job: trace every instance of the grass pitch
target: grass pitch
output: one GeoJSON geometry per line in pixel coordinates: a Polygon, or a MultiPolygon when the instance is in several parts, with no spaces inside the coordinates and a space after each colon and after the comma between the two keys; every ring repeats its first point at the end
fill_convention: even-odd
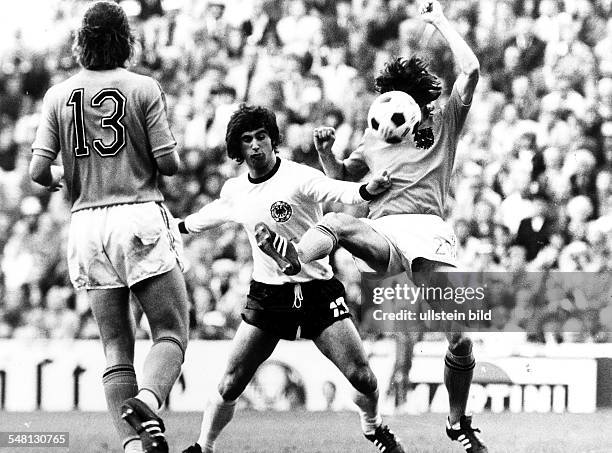
{"type": "MultiPolygon", "coordinates": [[[[362,437],[356,413],[304,412],[266,412],[238,411],[233,421],[222,434],[217,444],[218,453],[373,453],[377,450],[362,437]]],[[[492,453],[612,453],[612,410],[594,414],[475,414],[474,424],[482,429],[482,435],[492,453]]],[[[104,413],[71,412],[67,413],[14,413],[0,412],[0,431],[68,431],[70,435],[70,448],[0,448],[0,453],[117,453],[121,452],[108,415],[104,413]]],[[[398,416],[384,418],[403,441],[408,453],[461,453],[464,449],[457,443],[451,443],[444,435],[444,414],[425,414],[417,416],[398,416]]],[[[179,453],[197,438],[201,417],[200,413],[164,413],[163,417],[166,424],[171,453],[179,453]]]]}

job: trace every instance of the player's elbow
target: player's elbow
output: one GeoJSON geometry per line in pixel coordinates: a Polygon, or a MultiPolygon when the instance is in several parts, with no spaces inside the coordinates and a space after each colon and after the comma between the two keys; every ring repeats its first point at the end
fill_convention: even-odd
{"type": "Polygon", "coordinates": [[[44,185],[43,183],[48,179],[48,173],[49,169],[48,165],[45,165],[43,161],[35,156],[30,163],[29,168],[29,175],[31,180],[39,184],[44,185]]]}
{"type": "Polygon", "coordinates": [[[480,65],[479,61],[475,58],[470,63],[466,69],[466,73],[469,79],[472,83],[474,83],[478,82],[480,75],[480,65]]]}
{"type": "Polygon", "coordinates": [[[157,166],[159,171],[162,175],[169,176],[175,175],[178,171],[180,167],[180,160],[177,152],[173,150],[173,152],[160,157],[156,159],[157,166]]]}

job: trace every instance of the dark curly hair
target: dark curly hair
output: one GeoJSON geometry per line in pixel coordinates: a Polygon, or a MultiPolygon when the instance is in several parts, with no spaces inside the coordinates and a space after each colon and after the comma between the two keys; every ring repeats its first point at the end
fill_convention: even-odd
{"type": "Polygon", "coordinates": [[[276,149],[280,142],[280,135],[275,114],[270,110],[264,107],[258,106],[249,106],[245,104],[241,104],[238,109],[232,115],[228,123],[225,140],[226,142],[228,157],[235,160],[241,164],[244,160],[241,149],[241,135],[247,131],[252,131],[261,128],[265,129],[270,137],[273,149],[276,149]]]}
{"type": "Polygon", "coordinates": [[[390,91],[402,91],[410,95],[422,109],[440,96],[442,88],[439,79],[428,71],[428,65],[418,57],[412,57],[409,59],[399,57],[386,64],[384,68],[375,80],[376,88],[381,94],[390,91]]]}
{"type": "Polygon", "coordinates": [[[81,26],[76,33],[73,50],[79,62],[84,68],[92,70],[103,70],[123,67],[132,55],[135,40],[130,28],[127,16],[124,11],[117,3],[108,1],[101,1],[96,3],[85,12],[81,26]]]}

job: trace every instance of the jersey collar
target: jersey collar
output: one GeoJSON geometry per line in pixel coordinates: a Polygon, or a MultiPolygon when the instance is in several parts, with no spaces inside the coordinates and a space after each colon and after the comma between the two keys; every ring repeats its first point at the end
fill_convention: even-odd
{"type": "Polygon", "coordinates": [[[247,174],[249,182],[253,183],[254,184],[259,184],[264,182],[272,178],[277,172],[280,166],[281,162],[281,161],[280,157],[276,157],[276,162],[272,170],[267,174],[263,176],[257,178],[253,178],[249,175],[247,174]]]}

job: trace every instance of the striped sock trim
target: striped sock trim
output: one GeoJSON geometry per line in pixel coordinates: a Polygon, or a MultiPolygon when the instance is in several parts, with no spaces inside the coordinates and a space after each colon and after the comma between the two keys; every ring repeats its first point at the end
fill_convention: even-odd
{"type": "Polygon", "coordinates": [[[447,352],[445,358],[445,365],[449,368],[455,371],[460,372],[468,372],[472,371],[475,367],[475,360],[473,354],[471,354],[464,356],[456,356],[448,351],[447,352]]]}
{"type": "Polygon", "coordinates": [[[103,382],[104,382],[114,375],[136,376],[135,371],[133,366],[129,364],[119,364],[121,365],[116,365],[106,368],[102,376],[103,382]]]}
{"type": "Polygon", "coordinates": [[[182,354],[183,361],[184,361],[185,353],[185,348],[182,342],[178,339],[174,337],[168,336],[163,336],[165,337],[160,337],[155,340],[154,339],[154,344],[157,344],[161,342],[168,342],[176,344],[179,348],[181,350],[182,354]]]}
{"type": "Polygon", "coordinates": [[[332,228],[326,225],[320,223],[315,226],[317,230],[331,238],[331,239],[333,243],[333,247],[336,247],[338,243],[338,237],[337,235],[332,228]]]}

